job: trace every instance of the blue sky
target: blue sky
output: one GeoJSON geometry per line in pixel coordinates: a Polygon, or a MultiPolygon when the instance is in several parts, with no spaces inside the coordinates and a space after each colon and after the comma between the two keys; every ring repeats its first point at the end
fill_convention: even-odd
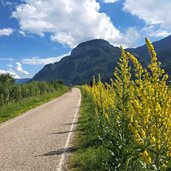
{"type": "Polygon", "coordinates": [[[68,1],[60,0],[0,0],[0,73],[11,73],[16,78],[32,78],[45,64],[57,62],[64,56],[69,54],[75,46],[82,42],[92,39],[99,38],[105,39],[115,46],[123,45],[125,47],[135,47],[144,44],[144,38],[147,37],[154,41],[158,40],[170,35],[171,29],[171,18],[167,17],[171,15],[171,0],[137,0],[139,1],[131,0],[66,0],[68,1]]]}

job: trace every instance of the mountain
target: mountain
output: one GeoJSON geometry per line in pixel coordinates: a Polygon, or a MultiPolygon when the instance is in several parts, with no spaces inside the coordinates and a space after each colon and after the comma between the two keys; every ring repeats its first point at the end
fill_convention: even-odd
{"type": "MultiPolygon", "coordinates": [[[[161,67],[165,69],[165,70],[169,75],[170,79],[171,77],[171,35],[167,37],[158,41],[154,42],[153,43],[154,48],[157,54],[158,59],[161,63],[161,67]]],[[[139,58],[140,61],[146,65],[149,61],[149,56],[146,45],[145,45],[138,47],[134,49],[127,49],[125,50],[129,51],[139,58]]]]}
{"type": "Polygon", "coordinates": [[[61,61],[53,64],[49,64],[44,67],[40,72],[35,75],[34,80],[43,80],[50,81],[55,79],[59,80],[63,80],[65,84],[73,83],[74,84],[78,84],[87,83],[91,80],[93,75],[97,75],[99,73],[101,74],[102,78],[107,78],[112,73],[114,69],[114,65],[120,55],[120,50],[118,47],[114,47],[107,42],[107,41],[99,39],[95,39],[97,40],[93,40],[79,44],[71,53],[71,55],[69,56],[64,57],[61,61]]]}
{"type": "Polygon", "coordinates": [[[29,78],[26,78],[22,79],[16,79],[16,83],[18,84],[22,84],[27,83],[32,79],[29,78]]]}
{"type": "MultiPolygon", "coordinates": [[[[43,69],[34,76],[33,80],[44,80],[48,81],[55,80],[62,80],[66,84],[72,83],[73,84],[82,84],[89,83],[93,75],[97,76],[99,72],[103,80],[108,81],[109,77],[113,76],[114,68],[118,59],[120,55],[120,48],[112,46],[109,42],[101,39],[92,40],[85,42],[81,43],[72,51],[70,56],[64,57],[61,61],[51,64],[45,65],[43,69]]],[[[171,35],[161,40],[153,43],[154,46],[158,55],[159,60],[162,62],[162,66],[171,76],[171,71],[169,71],[171,67],[171,35]]],[[[135,55],[144,66],[146,66],[150,58],[147,49],[146,45],[135,48],[131,48],[125,49],[135,55]]]]}

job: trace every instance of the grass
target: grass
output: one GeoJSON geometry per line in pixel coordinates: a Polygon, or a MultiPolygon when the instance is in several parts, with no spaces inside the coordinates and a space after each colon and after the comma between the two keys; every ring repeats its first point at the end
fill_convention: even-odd
{"type": "Polygon", "coordinates": [[[73,147],[75,149],[72,154],[69,160],[68,169],[68,170],[73,171],[78,171],[97,170],[99,171],[104,170],[102,171],[107,170],[108,166],[108,161],[110,161],[110,156],[111,156],[104,143],[99,136],[100,128],[98,128],[95,119],[95,112],[93,107],[92,102],[89,97],[87,97],[83,92],[82,95],[82,101],[80,109],[80,115],[77,128],[77,133],[74,140],[73,147]]]}
{"type": "Polygon", "coordinates": [[[21,101],[13,103],[10,103],[4,106],[1,106],[0,109],[0,123],[4,122],[10,119],[22,114],[23,113],[31,109],[41,105],[44,103],[45,103],[62,95],[69,90],[68,89],[67,87],[64,87],[55,92],[42,95],[41,95],[38,97],[31,97],[24,99],[21,101]]]}

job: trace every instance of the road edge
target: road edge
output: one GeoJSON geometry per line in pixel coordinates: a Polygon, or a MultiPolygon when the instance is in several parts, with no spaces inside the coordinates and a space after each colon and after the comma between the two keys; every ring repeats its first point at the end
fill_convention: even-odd
{"type": "Polygon", "coordinates": [[[77,117],[79,113],[81,102],[81,92],[79,88],[80,95],[78,103],[76,109],[73,120],[72,119],[72,124],[70,128],[69,133],[67,137],[67,139],[64,147],[64,151],[61,157],[60,158],[59,164],[58,165],[56,171],[62,171],[64,163],[66,162],[64,162],[65,160],[65,155],[66,155],[65,153],[67,150],[69,146],[71,140],[71,136],[73,132],[74,127],[74,123],[76,122],[77,117]]]}

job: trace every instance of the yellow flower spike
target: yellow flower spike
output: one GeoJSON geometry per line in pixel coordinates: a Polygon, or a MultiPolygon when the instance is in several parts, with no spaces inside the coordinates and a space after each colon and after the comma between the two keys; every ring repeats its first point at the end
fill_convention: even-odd
{"type": "Polygon", "coordinates": [[[146,149],[144,152],[140,154],[141,156],[145,161],[149,166],[152,162],[151,157],[150,157],[148,152],[147,151],[146,149]]]}
{"type": "Polygon", "coordinates": [[[141,128],[140,133],[142,138],[146,138],[146,132],[142,129],[141,128]]]}
{"type": "Polygon", "coordinates": [[[156,53],[152,44],[149,39],[145,38],[146,44],[151,57],[151,60],[155,62],[156,60],[157,62],[156,53]]]}
{"type": "Polygon", "coordinates": [[[128,57],[130,60],[130,62],[131,60],[134,65],[136,70],[136,77],[141,78],[143,71],[144,73],[142,66],[141,65],[135,56],[134,56],[130,53],[129,52],[125,52],[128,57]]]}
{"type": "Polygon", "coordinates": [[[156,142],[156,140],[154,136],[151,137],[151,138],[153,142],[156,142]]]}

